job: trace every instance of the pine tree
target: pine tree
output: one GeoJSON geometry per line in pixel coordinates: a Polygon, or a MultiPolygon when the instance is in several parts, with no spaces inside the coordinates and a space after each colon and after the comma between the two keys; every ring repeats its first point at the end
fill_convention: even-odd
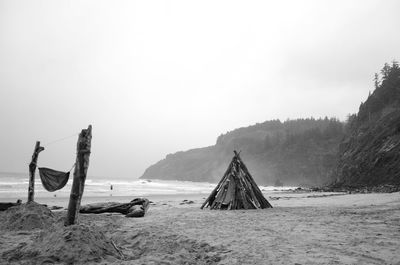
{"type": "Polygon", "coordinates": [[[374,81],[375,89],[377,89],[378,88],[380,84],[379,77],[378,73],[375,73],[374,77],[374,81]]]}
{"type": "Polygon", "coordinates": [[[385,63],[384,66],[381,71],[382,77],[382,79],[386,80],[389,76],[391,68],[389,64],[387,63],[385,63]]]}

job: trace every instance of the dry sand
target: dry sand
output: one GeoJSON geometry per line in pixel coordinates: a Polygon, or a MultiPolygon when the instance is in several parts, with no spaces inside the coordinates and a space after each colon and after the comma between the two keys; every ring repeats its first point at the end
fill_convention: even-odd
{"type": "MultiPolygon", "coordinates": [[[[61,223],[65,211],[54,212],[54,225],[48,228],[31,230],[19,230],[2,228],[0,239],[0,264],[66,264],[70,262],[85,264],[400,264],[400,193],[381,194],[286,193],[275,194],[269,199],[274,208],[264,210],[212,211],[199,209],[204,196],[197,195],[171,199],[154,200],[155,205],[151,205],[148,214],[143,218],[128,218],[118,214],[80,215],[80,225],[74,228],[64,228],[61,223]],[[183,202],[187,197],[194,202],[183,202]]],[[[0,213],[0,219],[5,217],[5,213],[0,213]]]]}

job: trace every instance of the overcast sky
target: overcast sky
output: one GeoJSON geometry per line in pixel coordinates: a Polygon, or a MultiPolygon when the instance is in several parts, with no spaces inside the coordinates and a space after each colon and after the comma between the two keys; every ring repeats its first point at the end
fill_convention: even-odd
{"type": "Polygon", "coordinates": [[[39,155],[39,165],[67,171],[74,162],[77,136],[80,130],[89,124],[93,124],[93,140],[89,175],[134,178],[139,177],[147,167],[171,153],[192,148],[213,145],[218,135],[233,129],[272,119],[280,119],[330,116],[345,120],[347,113],[354,113],[373,87],[373,75],[387,62],[400,58],[400,1],[320,1],[187,1],[34,1],[0,0],[0,171],[26,172],[36,139],[40,140],[47,149],[39,155]],[[46,143],[74,134],[75,136],[47,146],[46,143]]]}

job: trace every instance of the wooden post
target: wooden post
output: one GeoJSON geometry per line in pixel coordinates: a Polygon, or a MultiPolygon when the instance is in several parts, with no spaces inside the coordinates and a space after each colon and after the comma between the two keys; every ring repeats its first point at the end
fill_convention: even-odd
{"type": "Polygon", "coordinates": [[[33,151],[32,159],[29,165],[29,178],[28,197],[28,202],[30,202],[34,201],[34,194],[35,176],[35,172],[37,165],[38,156],[40,152],[44,150],[44,149],[45,148],[40,146],[40,141],[37,141],[35,145],[34,152],[33,151]]]}
{"type": "Polygon", "coordinates": [[[65,226],[76,224],[79,211],[81,203],[87,172],[89,164],[89,160],[91,148],[92,131],[92,127],[93,126],[89,125],[88,129],[83,129],[79,135],[77,146],[77,154],[73,180],[70,197],[68,208],[67,216],[65,222],[65,226]]]}

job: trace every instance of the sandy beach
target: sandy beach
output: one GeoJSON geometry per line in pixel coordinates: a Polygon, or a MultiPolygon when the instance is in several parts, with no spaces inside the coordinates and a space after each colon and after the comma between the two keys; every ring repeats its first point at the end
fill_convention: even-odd
{"type": "MultiPolygon", "coordinates": [[[[400,193],[382,194],[374,193],[366,194],[315,193],[305,192],[283,192],[267,197],[274,207],[273,209],[257,210],[215,211],[199,209],[205,195],[186,195],[151,198],[153,202],[145,218],[127,218],[119,214],[80,215],[80,224],[94,227],[114,242],[121,253],[121,257],[107,255],[95,261],[76,262],[84,264],[270,264],[400,264],[400,193]]],[[[3,229],[0,238],[0,264],[50,264],[55,263],[64,264],[63,260],[56,261],[42,254],[22,253],[36,240],[47,233],[45,229],[14,231],[3,229]],[[20,252],[21,258],[15,258],[16,253],[20,252]]],[[[55,226],[61,228],[65,210],[54,212],[59,221],[55,226]]],[[[4,217],[4,213],[0,213],[0,218],[4,217]]]]}

